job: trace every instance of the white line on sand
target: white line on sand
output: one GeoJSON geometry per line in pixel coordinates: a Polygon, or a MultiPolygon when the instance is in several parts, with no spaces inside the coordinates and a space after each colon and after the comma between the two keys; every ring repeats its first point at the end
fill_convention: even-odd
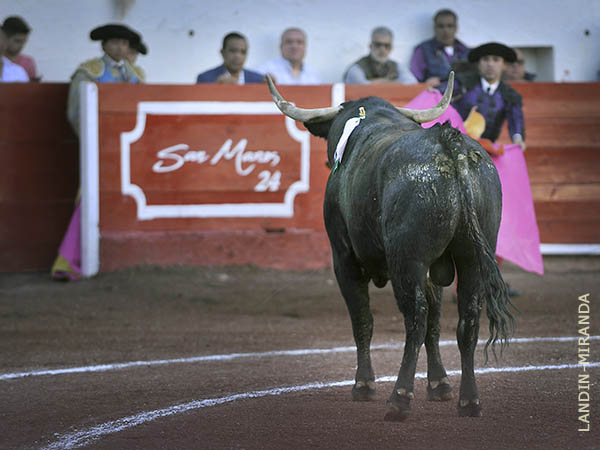
{"type": "MultiPolygon", "coordinates": [[[[221,354],[172,359],[140,361],[106,364],[55,369],[45,369],[33,371],[0,374],[0,381],[26,377],[83,373],[113,371],[142,366],[144,367],[161,365],[201,363],[215,361],[223,362],[243,358],[260,358],[278,356],[299,356],[336,353],[356,352],[356,346],[344,346],[325,349],[310,349],[282,350],[263,352],[221,354]]],[[[511,339],[511,344],[555,342],[576,342],[579,337],[529,337],[511,339]]],[[[393,350],[402,348],[403,344],[381,344],[372,346],[371,350],[393,350]]],[[[456,345],[456,340],[444,340],[439,343],[440,347],[456,345]]],[[[599,340],[600,336],[590,336],[589,340],[599,340]]],[[[486,340],[479,340],[478,345],[485,344],[486,340]]]]}
{"type": "MultiPolygon", "coordinates": [[[[105,423],[83,430],[62,435],[57,434],[58,440],[43,448],[42,450],[72,449],[82,447],[92,443],[105,436],[119,432],[160,418],[183,413],[193,410],[219,405],[245,399],[257,398],[311,390],[348,386],[352,385],[355,381],[347,380],[345,381],[323,382],[316,382],[297,386],[281,387],[264,390],[241,393],[224,397],[192,401],[157,410],[144,412],[105,423]]],[[[503,373],[570,369],[582,367],[578,364],[563,364],[561,365],[552,365],[488,368],[476,369],[475,373],[480,375],[492,373],[503,373]]],[[[377,378],[376,382],[393,382],[397,378],[392,376],[377,378]]],[[[448,376],[460,375],[460,370],[452,370],[447,372],[448,376]]],[[[594,362],[586,365],[587,368],[600,367],[600,362],[594,362]]],[[[426,372],[420,372],[415,375],[416,378],[426,378],[426,372]]]]}

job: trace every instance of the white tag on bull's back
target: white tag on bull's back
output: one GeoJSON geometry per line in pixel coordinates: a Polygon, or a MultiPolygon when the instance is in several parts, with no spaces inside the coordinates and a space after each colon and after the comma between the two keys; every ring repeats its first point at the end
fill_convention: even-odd
{"type": "Polygon", "coordinates": [[[334,162],[339,163],[343,156],[347,142],[351,134],[360,122],[360,118],[356,117],[349,119],[346,123],[344,127],[342,135],[339,141],[338,141],[334,155],[334,162]]]}
{"type": "Polygon", "coordinates": [[[364,109],[361,106],[360,117],[349,118],[345,124],[342,135],[339,141],[338,141],[334,155],[334,169],[341,162],[348,140],[350,136],[354,130],[360,123],[361,119],[365,117],[364,109]]]}

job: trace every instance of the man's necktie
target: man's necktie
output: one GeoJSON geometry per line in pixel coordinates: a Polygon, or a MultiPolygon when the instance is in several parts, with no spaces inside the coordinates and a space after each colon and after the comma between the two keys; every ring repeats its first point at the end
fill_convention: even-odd
{"type": "Polygon", "coordinates": [[[124,64],[120,64],[122,65],[118,65],[118,69],[120,74],[120,79],[123,81],[128,81],[128,76],[126,68],[124,64]]]}

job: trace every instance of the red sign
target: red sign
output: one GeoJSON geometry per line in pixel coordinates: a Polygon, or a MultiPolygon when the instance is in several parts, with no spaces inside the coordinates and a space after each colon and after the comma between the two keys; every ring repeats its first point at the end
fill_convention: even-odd
{"type": "Polygon", "coordinates": [[[295,195],[309,190],[310,139],[308,131],[298,129],[294,121],[283,117],[273,102],[199,102],[138,102],[137,120],[134,130],[121,134],[121,187],[124,194],[132,196],[137,204],[137,216],[139,220],[163,218],[247,217],[292,217],[295,195]]]}

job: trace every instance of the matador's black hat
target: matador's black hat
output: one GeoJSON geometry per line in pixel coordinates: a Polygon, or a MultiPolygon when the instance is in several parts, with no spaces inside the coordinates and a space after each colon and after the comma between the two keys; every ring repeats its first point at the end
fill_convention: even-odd
{"type": "Polygon", "coordinates": [[[94,28],[90,33],[90,39],[96,41],[104,41],[110,39],[125,39],[133,44],[136,42],[141,42],[141,38],[140,35],[125,25],[119,24],[107,24],[94,28]]]}
{"type": "Polygon", "coordinates": [[[148,53],[148,49],[145,43],[140,40],[141,41],[131,43],[131,48],[135,49],[138,52],[143,55],[145,55],[148,53]]]}
{"type": "Polygon", "coordinates": [[[515,51],[511,48],[503,44],[495,42],[491,42],[479,46],[471,50],[468,55],[468,61],[474,63],[479,61],[483,57],[488,55],[492,55],[502,57],[507,63],[511,63],[516,61],[517,57],[515,51]]]}

